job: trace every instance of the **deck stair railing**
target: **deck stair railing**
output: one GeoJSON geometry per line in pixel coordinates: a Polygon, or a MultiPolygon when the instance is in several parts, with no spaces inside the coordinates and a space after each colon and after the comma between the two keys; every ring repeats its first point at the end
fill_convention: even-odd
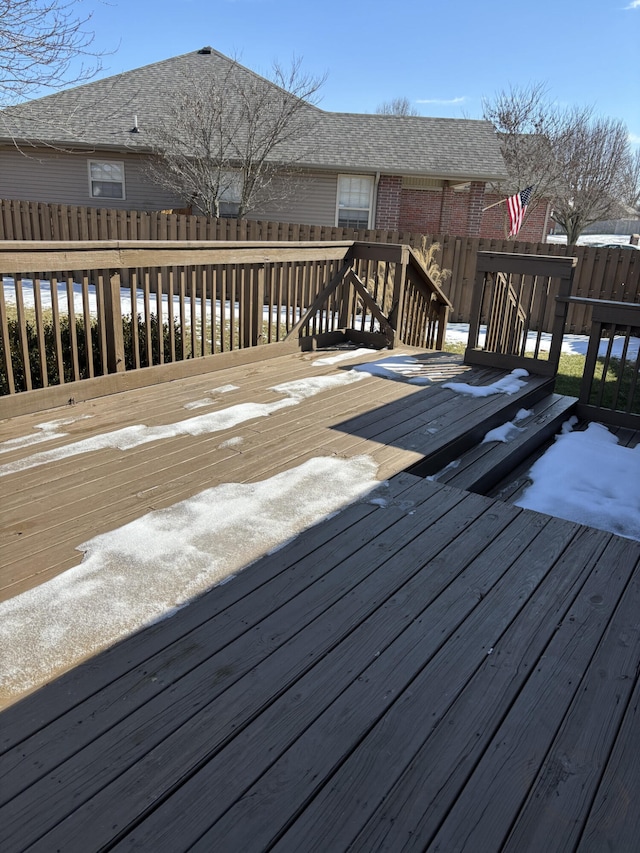
{"type": "Polygon", "coordinates": [[[526,314],[519,300],[517,291],[512,285],[508,277],[502,273],[498,272],[493,279],[494,292],[490,307],[490,317],[487,326],[486,349],[500,353],[520,354],[525,333],[526,321],[526,314]]]}
{"type": "MultiPolygon", "coordinates": [[[[81,381],[131,374],[145,367],[157,368],[153,379],[129,381],[128,387],[211,369],[194,363],[204,358],[256,347],[273,344],[281,347],[314,346],[346,337],[375,347],[409,345],[442,349],[450,303],[430,277],[408,246],[367,244],[347,240],[326,242],[166,242],[116,241],[60,243],[12,241],[0,242],[0,271],[4,277],[0,295],[0,396],[64,386],[81,381]]],[[[106,393],[120,389],[111,383],[106,393]]]]}
{"type": "Polygon", "coordinates": [[[640,304],[634,304],[574,297],[567,299],[568,303],[579,303],[592,309],[591,330],[577,408],[579,418],[632,429],[640,429],[640,320],[640,304]]]}
{"type": "Polygon", "coordinates": [[[344,265],[318,295],[289,335],[312,336],[322,341],[321,333],[333,331],[327,327],[326,317],[332,317],[336,328],[349,328],[350,339],[393,347],[400,343],[421,348],[443,349],[448,319],[452,306],[445,294],[431,278],[415,252],[407,246],[354,243],[346,256],[344,265]]]}
{"type": "Polygon", "coordinates": [[[507,253],[479,252],[475,277],[468,345],[465,354],[466,363],[509,369],[524,368],[530,372],[553,377],[557,371],[568,306],[566,298],[570,296],[577,260],[571,257],[537,256],[507,253]]]}

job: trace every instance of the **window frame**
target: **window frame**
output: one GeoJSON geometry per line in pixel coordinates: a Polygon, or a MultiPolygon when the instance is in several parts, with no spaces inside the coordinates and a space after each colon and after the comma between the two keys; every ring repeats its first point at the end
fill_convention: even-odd
{"type": "Polygon", "coordinates": [[[89,187],[89,197],[92,199],[99,199],[113,201],[121,201],[126,199],[125,162],[120,160],[94,159],[89,159],[87,163],[89,187]],[[110,196],[95,194],[93,185],[95,180],[92,174],[92,165],[104,166],[102,165],[116,166],[120,167],[122,177],[122,181],[113,181],[110,183],[120,183],[122,188],[122,196],[110,196]]]}
{"type": "Polygon", "coordinates": [[[375,180],[374,176],[365,174],[341,173],[337,175],[336,194],[336,208],[335,223],[336,227],[354,227],[352,226],[340,226],[339,223],[341,210],[363,211],[367,210],[367,222],[366,229],[372,228],[372,217],[374,209],[374,202],[375,180]],[[344,206],[340,207],[340,197],[341,193],[340,188],[341,181],[354,178],[368,181],[370,185],[369,192],[369,203],[367,208],[352,206],[348,207],[344,206]]]}

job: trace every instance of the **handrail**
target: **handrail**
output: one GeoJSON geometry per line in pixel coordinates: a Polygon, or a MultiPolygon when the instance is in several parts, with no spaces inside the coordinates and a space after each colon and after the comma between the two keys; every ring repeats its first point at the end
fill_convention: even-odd
{"type": "Polygon", "coordinates": [[[607,300],[589,300],[585,302],[592,307],[591,331],[577,406],[578,417],[594,420],[616,426],[640,429],[640,346],[634,358],[631,348],[631,338],[640,338],[640,304],[607,300]],[[622,344],[618,353],[614,356],[614,344],[617,338],[622,344]]]}
{"type": "Polygon", "coordinates": [[[447,325],[453,306],[451,302],[440,287],[433,280],[417,254],[412,248],[408,247],[407,268],[407,280],[420,296],[422,300],[422,311],[417,312],[418,316],[422,315],[423,319],[426,324],[426,334],[423,338],[420,331],[424,323],[412,324],[416,317],[416,312],[406,313],[405,320],[404,339],[414,345],[441,350],[444,346],[447,325]]]}
{"type": "Polygon", "coordinates": [[[9,304],[0,288],[0,393],[6,394],[49,388],[119,374],[129,374],[141,368],[162,367],[167,379],[194,373],[193,359],[269,344],[321,346],[347,337],[378,348],[405,343],[421,347],[443,347],[450,303],[406,245],[369,244],[352,241],[142,241],[112,240],[60,242],[0,241],[0,270],[8,279],[9,304]]]}
{"type": "Polygon", "coordinates": [[[559,296],[556,297],[556,301],[572,304],[581,304],[595,306],[623,306],[628,307],[631,309],[640,309],[640,304],[636,303],[624,302],[613,300],[609,300],[586,297],[568,296],[559,296]]]}
{"type": "Polygon", "coordinates": [[[465,362],[511,370],[517,368],[552,377],[557,371],[568,306],[565,299],[570,297],[577,260],[573,257],[528,255],[514,253],[478,252],[472,304],[468,345],[465,354],[465,362]],[[547,358],[542,357],[541,343],[543,331],[551,325],[551,343],[547,358]],[[527,346],[529,335],[536,337],[532,356],[527,346]],[[481,345],[480,334],[483,327],[486,331],[485,342],[481,345]]]}
{"type": "Polygon", "coordinates": [[[416,270],[425,285],[430,292],[436,296],[439,301],[450,309],[453,309],[453,304],[436,282],[435,283],[424,266],[417,253],[413,248],[408,247],[409,255],[409,261],[412,268],[416,270]]]}

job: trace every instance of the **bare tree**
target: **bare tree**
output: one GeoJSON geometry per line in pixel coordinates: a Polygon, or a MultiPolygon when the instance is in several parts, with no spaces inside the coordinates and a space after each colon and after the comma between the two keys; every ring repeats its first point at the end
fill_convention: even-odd
{"type": "Polygon", "coordinates": [[[218,217],[227,204],[240,219],[258,203],[275,198],[274,179],[303,159],[312,144],[312,132],[319,116],[313,102],[325,78],[310,76],[302,71],[300,59],[294,59],[288,69],[274,63],[270,80],[256,75],[234,62],[230,62],[226,72],[203,79],[187,79],[168,109],[162,124],[150,128],[149,133],[154,152],[148,168],[153,178],[209,215],[218,217]]]}
{"type": "Polygon", "coordinates": [[[384,102],[378,105],[375,113],[379,114],[401,116],[419,116],[418,110],[412,106],[407,97],[396,97],[389,101],[384,102]]]}
{"type": "Polygon", "coordinates": [[[553,198],[555,221],[566,231],[568,244],[574,244],[587,226],[594,222],[615,218],[623,213],[622,204],[625,189],[624,176],[629,157],[628,130],[622,122],[609,119],[597,119],[581,124],[557,140],[554,150],[562,175],[553,198]]]}
{"type": "Polygon", "coordinates": [[[624,171],[624,193],[623,200],[626,206],[636,211],[640,210],[640,148],[637,148],[634,154],[629,153],[627,164],[624,171]]]}
{"type": "Polygon", "coordinates": [[[83,82],[94,76],[100,69],[100,54],[91,49],[95,36],[86,28],[92,16],[78,14],[79,0],[0,0],[0,101],[4,105],[24,99],[41,87],[56,89],[68,84],[83,82]],[[72,63],[80,57],[86,57],[86,62],[72,72],[72,63]]]}
{"type": "MultiPolygon", "coordinates": [[[[540,201],[550,201],[554,209],[554,219],[567,230],[568,242],[575,242],[588,224],[616,214],[624,194],[623,172],[630,156],[626,128],[618,121],[594,118],[590,108],[559,109],[549,99],[544,85],[535,84],[524,88],[511,88],[484,102],[484,118],[492,122],[500,138],[502,151],[509,176],[508,182],[494,188],[508,196],[530,185],[534,185],[534,194],[527,210],[527,218],[540,201]]],[[[505,234],[507,229],[505,212],[505,234]]]]}

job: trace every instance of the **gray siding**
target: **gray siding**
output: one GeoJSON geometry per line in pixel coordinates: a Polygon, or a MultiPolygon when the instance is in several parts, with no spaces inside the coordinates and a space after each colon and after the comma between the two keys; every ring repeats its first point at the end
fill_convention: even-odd
{"type": "MultiPolygon", "coordinates": [[[[95,154],[58,152],[45,150],[24,154],[14,149],[0,149],[0,198],[106,208],[140,210],[158,210],[187,206],[184,200],[173,197],[162,188],[152,183],[145,175],[143,159],[134,155],[99,152],[95,154]],[[93,198],[89,195],[88,160],[121,161],[125,166],[125,199],[93,198]]],[[[271,200],[263,203],[250,213],[250,218],[304,224],[335,225],[337,178],[335,173],[307,173],[288,178],[278,178],[270,189],[271,200]]]]}
{"type": "Polygon", "coordinates": [[[144,174],[141,159],[132,155],[98,152],[94,154],[57,152],[53,151],[21,152],[15,149],[2,149],[0,153],[0,198],[118,209],[156,210],[184,206],[184,202],[174,197],[158,186],[151,183],[144,174]],[[120,161],[125,163],[125,199],[92,198],[89,193],[88,160],[120,161]]]}
{"type": "Polygon", "coordinates": [[[256,207],[251,213],[249,218],[302,224],[335,225],[337,182],[337,175],[333,173],[318,173],[295,176],[293,179],[276,181],[272,193],[279,201],[266,202],[256,207]]]}

